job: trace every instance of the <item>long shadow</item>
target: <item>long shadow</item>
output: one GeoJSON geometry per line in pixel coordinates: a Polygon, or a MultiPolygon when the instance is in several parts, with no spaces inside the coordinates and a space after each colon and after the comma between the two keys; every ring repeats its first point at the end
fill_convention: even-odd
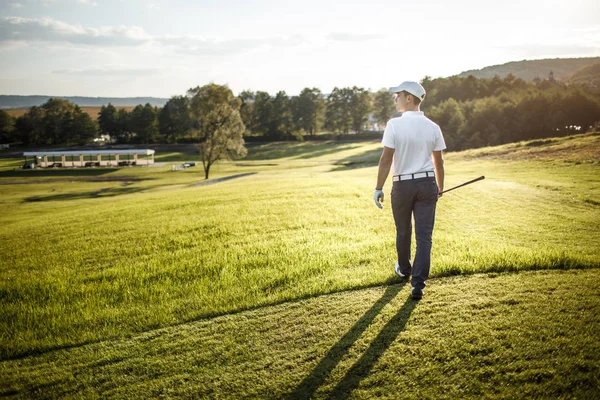
{"type": "Polygon", "coordinates": [[[299,159],[305,159],[317,157],[332,154],[343,151],[349,150],[358,147],[354,144],[347,145],[334,144],[327,147],[307,153],[297,157],[299,159]]]}
{"type": "Polygon", "coordinates": [[[25,202],[37,202],[56,201],[73,200],[89,198],[94,198],[113,197],[121,195],[135,193],[147,190],[150,188],[132,187],[126,187],[124,188],[106,188],[88,192],[66,193],[53,195],[28,197],[23,200],[25,202]]]}
{"type": "Polygon", "coordinates": [[[214,184],[221,182],[230,180],[243,177],[257,174],[259,172],[248,172],[250,173],[245,173],[228,176],[220,178],[213,179],[190,185],[189,187],[196,187],[209,185],[214,184]]]}
{"type": "Polygon", "coordinates": [[[340,160],[335,163],[335,167],[331,170],[332,172],[339,171],[344,171],[349,169],[362,168],[370,167],[378,165],[382,150],[378,149],[376,150],[370,150],[358,155],[351,156],[340,160]]]}
{"type": "Polygon", "coordinates": [[[387,350],[404,328],[411,314],[418,302],[409,297],[395,316],[388,322],[361,357],[350,369],[343,378],[330,393],[329,398],[334,399],[340,399],[347,398],[353,390],[359,386],[360,381],[366,377],[377,362],[382,354],[387,350]]]}
{"type": "Polygon", "coordinates": [[[356,144],[324,142],[307,143],[289,142],[289,144],[282,142],[278,142],[273,144],[253,145],[249,144],[249,154],[244,160],[270,160],[291,157],[299,159],[303,159],[332,154],[356,147],[356,144]]]}
{"type": "Polygon", "coordinates": [[[356,341],[364,332],[380,312],[400,291],[407,282],[403,282],[397,285],[388,286],[386,290],[382,296],[355,324],[328,352],[314,369],[287,398],[292,399],[308,399],[312,397],[317,389],[322,385],[332,371],[356,341]]]}

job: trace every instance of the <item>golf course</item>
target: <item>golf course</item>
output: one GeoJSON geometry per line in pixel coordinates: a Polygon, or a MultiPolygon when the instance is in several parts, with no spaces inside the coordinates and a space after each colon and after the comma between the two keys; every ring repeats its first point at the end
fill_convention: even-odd
{"type": "Polygon", "coordinates": [[[132,399],[167,398],[279,398],[500,399],[529,398],[600,399],[600,132],[445,153],[446,189],[483,175],[486,179],[444,194],[438,201],[433,241],[431,274],[421,302],[410,299],[410,283],[394,274],[395,231],[390,204],[391,179],[387,179],[382,211],[372,202],[381,147],[380,141],[282,142],[249,145],[244,159],[216,163],[207,182],[198,153],[155,153],[156,166],[146,167],[19,170],[24,159],[0,159],[0,396],[10,398],[109,398],[132,399]],[[172,168],[192,160],[197,166],[179,170],[172,168]]]}

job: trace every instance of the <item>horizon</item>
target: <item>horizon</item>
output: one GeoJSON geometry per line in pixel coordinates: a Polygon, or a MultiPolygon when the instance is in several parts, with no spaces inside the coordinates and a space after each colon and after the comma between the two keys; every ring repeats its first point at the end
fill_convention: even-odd
{"type": "Polygon", "coordinates": [[[420,4],[398,1],[380,0],[370,4],[308,1],[303,4],[265,0],[250,4],[233,0],[212,4],[205,0],[193,2],[183,0],[165,1],[136,0],[123,4],[110,0],[0,0],[0,93],[16,96],[101,97],[123,98],[142,97],[168,98],[186,93],[188,89],[210,83],[225,84],[237,95],[244,90],[275,92],[284,91],[291,97],[306,87],[316,87],[326,94],[336,87],[360,86],[375,91],[404,81],[453,76],[467,71],[524,60],[600,57],[600,26],[593,16],[594,3],[585,0],[569,5],[556,1],[509,1],[481,4],[473,0],[460,0],[451,6],[438,0],[420,4]],[[399,22],[383,23],[396,14],[399,22]]]}
{"type": "MultiPolygon", "coordinates": [[[[26,94],[22,95],[18,94],[10,94],[0,93],[0,96],[31,97],[45,97],[74,98],[103,99],[133,99],[137,98],[166,99],[168,100],[171,97],[162,97],[142,95],[128,96],[118,97],[120,96],[98,96],[76,95],[61,95],[39,94],[26,94]]],[[[510,61],[506,63],[502,64],[488,66],[477,69],[466,70],[451,76],[458,76],[467,72],[480,71],[489,68],[500,67],[509,64],[522,62],[554,60],[563,60],[566,58],[553,58],[551,59],[539,59],[510,61]]],[[[574,57],[568,59],[576,59],[593,58],[595,57],[574,57]]],[[[442,79],[452,77],[450,76],[443,77],[429,77],[433,79],[442,79]]],[[[293,94],[286,93],[289,98],[298,94],[293,94]]],[[[274,96],[278,91],[268,93],[272,96],[274,96]]],[[[379,89],[368,89],[374,92],[379,89]]],[[[330,94],[328,93],[321,92],[325,95],[330,94]]],[[[224,85],[229,86],[226,82],[224,85]]],[[[237,95],[240,93],[233,92],[237,95]]],[[[478,78],[482,80],[486,78],[478,78]]],[[[211,83],[209,82],[204,84],[211,83]]]]}

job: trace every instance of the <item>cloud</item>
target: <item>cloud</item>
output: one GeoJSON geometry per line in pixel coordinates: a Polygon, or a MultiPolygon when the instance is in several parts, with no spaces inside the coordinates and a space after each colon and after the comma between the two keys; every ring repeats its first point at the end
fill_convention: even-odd
{"type": "Polygon", "coordinates": [[[94,67],[78,69],[72,68],[61,69],[52,71],[53,74],[76,76],[97,77],[135,77],[156,75],[165,71],[161,68],[127,67],[129,66],[106,66],[104,67],[94,67]]]}
{"type": "Polygon", "coordinates": [[[136,46],[147,42],[152,38],[142,28],[135,26],[104,27],[98,28],[87,28],[80,25],[74,25],[48,18],[35,19],[15,17],[0,17],[0,41],[23,41],[46,42],[59,42],[75,44],[112,46],[136,46]]]}
{"type": "Polygon", "coordinates": [[[206,38],[194,36],[168,36],[154,39],[156,41],[165,46],[172,48],[175,52],[183,54],[200,55],[223,55],[234,54],[260,48],[289,47],[297,46],[305,42],[305,38],[300,35],[286,37],[276,37],[222,40],[206,38]]]}
{"type": "Polygon", "coordinates": [[[75,0],[76,3],[80,4],[89,5],[93,7],[95,7],[99,4],[97,2],[89,0],[75,0]]]}
{"type": "Polygon", "coordinates": [[[145,6],[150,9],[160,10],[161,7],[159,5],[152,3],[150,3],[145,6]]]}
{"type": "Polygon", "coordinates": [[[335,41],[354,42],[359,42],[373,40],[381,39],[385,37],[384,35],[376,34],[357,34],[345,32],[338,32],[336,33],[332,33],[327,36],[330,39],[335,41]]]}
{"type": "Polygon", "coordinates": [[[42,18],[36,19],[16,17],[0,17],[0,43],[13,42],[51,42],[95,46],[139,46],[150,43],[157,44],[181,54],[202,55],[221,55],[234,54],[258,48],[289,47],[297,46],[305,42],[305,38],[300,35],[242,39],[225,39],[207,38],[189,35],[185,36],[151,36],[140,27],[134,26],[125,26],[93,28],[70,24],[49,18],[42,18]]]}
{"type": "MultiPolygon", "coordinates": [[[[260,37],[254,38],[212,38],[190,35],[174,36],[168,35],[154,36],[146,32],[143,28],[136,26],[108,26],[96,28],[88,27],[77,24],[71,24],[50,18],[0,17],[0,46],[15,42],[26,43],[64,43],[94,47],[138,47],[146,45],[150,45],[158,51],[163,50],[178,54],[200,56],[220,56],[233,55],[256,51],[268,51],[274,49],[288,49],[308,44],[312,41],[305,36],[301,35],[260,37]]],[[[375,34],[331,33],[324,38],[338,42],[350,42],[354,43],[385,38],[384,35],[375,34]]],[[[78,0],[91,4],[92,0],[78,0]]]]}
{"type": "Polygon", "coordinates": [[[16,3],[10,2],[7,4],[12,8],[22,8],[23,6],[24,5],[20,3],[16,3]]]}

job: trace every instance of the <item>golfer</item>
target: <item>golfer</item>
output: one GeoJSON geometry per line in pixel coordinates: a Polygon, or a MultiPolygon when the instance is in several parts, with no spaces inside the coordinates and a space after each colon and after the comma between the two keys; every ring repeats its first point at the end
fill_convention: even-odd
{"type": "Polygon", "coordinates": [[[382,142],[384,147],[380,160],[374,198],[376,205],[380,208],[384,198],[383,187],[393,164],[393,184],[391,194],[392,210],[396,228],[396,238],[397,260],[394,271],[402,278],[412,275],[411,286],[411,297],[417,300],[422,298],[429,274],[436,204],[444,188],[444,164],[442,152],[446,147],[440,127],[426,117],[420,110],[420,104],[425,98],[426,91],[419,83],[407,81],[396,87],[389,88],[394,94],[396,109],[403,114],[399,117],[389,120],[385,129],[382,142]],[[411,240],[413,215],[415,220],[416,250],[414,261],[411,266],[411,240]]]}

